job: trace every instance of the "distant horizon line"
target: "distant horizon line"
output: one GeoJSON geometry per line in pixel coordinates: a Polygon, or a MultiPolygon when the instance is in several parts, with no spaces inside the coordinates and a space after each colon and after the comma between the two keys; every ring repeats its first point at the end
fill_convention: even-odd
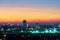
{"type": "MultiPolygon", "coordinates": [[[[60,23],[60,21],[56,22],[26,22],[28,23],[32,23],[30,24],[35,23],[40,23],[42,24],[49,23],[47,24],[52,23],[60,23]]],[[[22,21],[20,22],[0,22],[1,23],[22,23],[22,21]]]]}
{"type": "Polygon", "coordinates": [[[6,21],[8,20],[4,21],[6,20],[0,21],[0,23],[22,23],[23,21],[24,20],[25,20],[29,23],[60,23],[60,20],[30,20],[24,19],[22,20],[18,21],[20,20],[14,21],[6,21]]]}

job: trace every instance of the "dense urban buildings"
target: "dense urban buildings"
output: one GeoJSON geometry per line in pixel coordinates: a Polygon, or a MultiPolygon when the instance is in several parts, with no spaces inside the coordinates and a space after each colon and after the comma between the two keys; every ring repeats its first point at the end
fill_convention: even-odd
{"type": "Polygon", "coordinates": [[[7,24],[3,23],[5,24],[0,24],[0,40],[6,40],[4,39],[9,40],[9,38],[12,38],[10,40],[17,40],[18,38],[18,40],[22,39],[23,40],[23,38],[27,40],[27,39],[31,39],[31,40],[36,38],[40,40],[41,39],[41,40],[46,39],[44,40],[49,40],[51,36],[51,40],[53,37],[53,40],[57,39],[55,40],[60,39],[59,36],[60,38],[60,23],[52,24],[43,24],[35,23],[33,26],[29,25],[29,23],[25,20],[23,20],[21,24],[18,24],[6,23],[7,24]],[[48,37],[49,34],[50,37],[48,37]],[[36,35],[37,37],[35,37],[36,35]],[[56,36],[57,38],[55,38],[56,36]],[[26,36],[25,37],[25,35],[26,35],[26,36]],[[38,35],[39,36],[37,36],[37,35],[38,35]],[[59,37],[57,37],[57,36],[58,36],[59,37]],[[20,37],[20,38],[19,39],[19,37],[20,37]],[[41,37],[42,37],[43,38],[41,38],[41,37]],[[15,39],[13,39],[13,38],[14,38],[15,39]]]}

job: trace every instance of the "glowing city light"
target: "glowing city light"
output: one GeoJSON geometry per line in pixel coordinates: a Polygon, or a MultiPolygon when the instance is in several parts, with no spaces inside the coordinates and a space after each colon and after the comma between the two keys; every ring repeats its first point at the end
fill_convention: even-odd
{"type": "Polygon", "coordinates": [[[48,33],[48,30],[46,28],[45,32],[48,33]]]}
{"type": "Polygon", "coordinates": [[[49,30],[49,33],[54,33],[54,31],[53,30],[49,30]]]}
{"type": "Polygon", "coordinates": [[[3,29],[5,28],[1,28],[1,31],[5,30],[3,29]]]}
{"type": "Polygon", "coordinates": [[[37,33],[40,31],[36,30],[37,33]]]}
{"type": "Polygon", "coordinates": [[[10,29],[5,30],[8,31],[10,31],[10,29]]]}
{"type": "Polygon", "coordinates": [[[32,33],[41,33],[37,30],[33,30],[35,31],[29,31],[32,33]]]}
{"type": "Polygon", "coordinates": [[[55,32],[58,30],[54,29],[54,33],[55,32]]]}
{"type": "Polygon", "coordinates": [[[32,32],[31,30],[30,32],[32,32]]]}
{"type": "Polygon", "coordinates": [[[34,34],[39,33],[56,33],[60,32],[55,29],[52,30],[50,29],[51,30],[47,29],[45,31],[37,30],[33,30],[25,31],[21,30],[21,32],[29,32],[34,34]]]}
{"type": "Polygon", "coordinates": [[[24,32],[22,29],[21,32],[24,32]]]}

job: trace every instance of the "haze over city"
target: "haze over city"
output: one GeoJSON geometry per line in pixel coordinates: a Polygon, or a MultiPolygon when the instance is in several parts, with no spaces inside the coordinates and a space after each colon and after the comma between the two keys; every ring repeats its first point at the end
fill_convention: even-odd
{"type": "Polygon", "coordinates": [[[60,40],[60,0],[0,0],[0,40],[60,40]]]}
{"type": "Polygon", "coordinates": [[[29,22],[60,22],[60,1],[59,3],[60,0],[0,0],[0,22],[21,22],[23,20],[27,20],[29,22]]]}

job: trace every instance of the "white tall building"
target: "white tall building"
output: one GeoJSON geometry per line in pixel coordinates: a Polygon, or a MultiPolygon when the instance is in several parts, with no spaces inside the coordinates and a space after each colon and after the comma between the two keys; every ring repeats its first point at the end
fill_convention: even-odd
{"type": "Polygon", "coordinates": [[[59,29],[60,28],[60,24],[58,24],[59,29]]]}
{"type": "Polygon", "coordinates": [[[38,23],[35,23],[35,29],[40,29],[40,27],[38,23]]]}

